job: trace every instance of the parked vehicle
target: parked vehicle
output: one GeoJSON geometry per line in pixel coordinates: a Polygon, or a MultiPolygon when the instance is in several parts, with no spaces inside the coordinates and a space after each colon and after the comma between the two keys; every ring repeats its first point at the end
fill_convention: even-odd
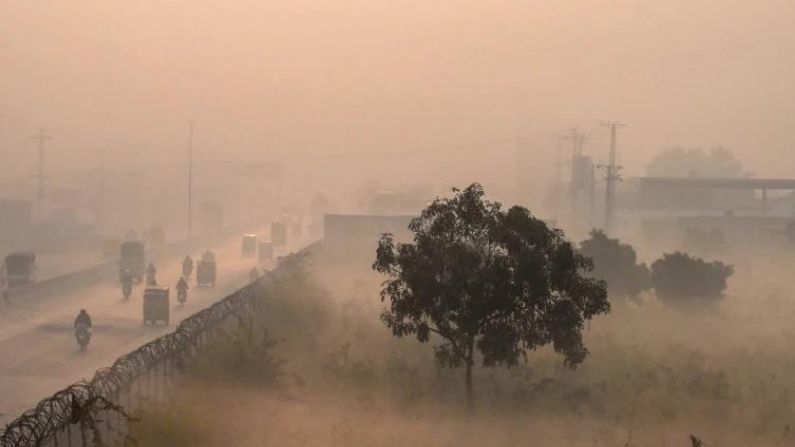
{"type": "Polygon", "coordinates": [[[242,237],[242,256],[247,257],[251,257],[256,256],[257,250],[257,234],[244,234],[242,237]]]}
{"type": "Polygon", "coordinates": [[[129,271],[135,281],[140,283],[143,280],[145,267],[145,250],[144,243],[140,241],[128,241],[121,244],[120,251],[119,271],[120,279],[126,269],[129,271]]]}
{"type": "Polygon", "coordinates": [[[143,321],[145,325],[153,325],[162,321],[165,325],[169,325],[170,310],[169,291],[169,287],[149,287],[144,291],[143,306],[143,321]]]}
{"type": "Polygon", "coordinates": [[[36,278],[35,254],[31,252],[12,252],[5,256],[4,262],[5,280],[7,287],[11,288],[29,284],[35,282],[36,278]]]}

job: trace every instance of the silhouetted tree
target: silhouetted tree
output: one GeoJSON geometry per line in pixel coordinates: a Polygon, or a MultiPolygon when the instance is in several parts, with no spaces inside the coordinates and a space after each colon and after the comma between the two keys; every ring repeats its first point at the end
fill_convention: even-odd
{"type": "Polygon", "coordinates": [[[590,238],[580,243],[580,251],[585,256],[593,260],[594,268],[590,276],[604,280],[611,295],[636,298],[641,292],[650,288],[649,270],[645,263],[637,264],[637,253],[631,245],[622,243],[617,239],[608,238],[602,230],[591,230],[590,238]]]}
{"type": "Polygon", "coordinates": [[[557,353],[564,354],[566,366],[575,367],[588,355],[581,336],[585,322],[595,316],[609,311],[604,282],[582,275],[593,265],[567,241],[562,231],[548,228],[544,222],[533,217],[524,207],[515,206],[504,212],[499,203],[484,200],[483,188],[476,182],[463,190],[454,189],[452,198],[436,199],[408,226],[414,234],[414,243],[396,244],[391,235],[385,233],[380,240],[373,268],[389,277],[382,285],[381,298],[390,302],[380,317],[397,337],[413,335],[421,342],[428,342],[432,333],[442,338],[443,342],[435,348],[436,359],[442,364],[452,368],[464,366],[468,404],[473,404],[472,373],[476,352],[481,353],[483,366],[515,365],[526,352],[551,343],[557,353]]]}
{"type": "Polygon", "coordinates": [[[647,175],[654,176],[689,177],[693,176],[700,177],[739,177],[743,175],[742,165],[730,151],[720,146],[712,148],[707,151],[700,149],[686,149],[677,146],[657,153],[647,167],[647,175]]]}
{"type": "Polygon", "coordinates": [[[651,279],[658,296],[661,300],[673,303],[706,304],[713,302],[720,298],[727,285],[727,279],[734,271],[732,266],[716,261],[708,262],[681,252],[676,252],[672,254],[664,254],[662,258],[655,261],[651,267],[651,279]]]}

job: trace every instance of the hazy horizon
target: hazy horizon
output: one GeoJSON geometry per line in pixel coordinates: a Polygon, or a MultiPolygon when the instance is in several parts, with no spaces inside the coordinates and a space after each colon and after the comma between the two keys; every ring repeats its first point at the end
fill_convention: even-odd
{"type": "MultiPolygon", "coordinates": [[[[148,163],[182,161],[187,143],[187,123],[195,119],[197,158],[207,160],[281,160],[293,164],[325,154],[353,153],[340,166],[368,166],[379,153],[410,150],[417,160],[430,148],[522,137],[538,163],[529,172],[547,177],[555,154],[553,135],[571,126],[581,126],[591,137],[584,150],[600,161],[606,157],[607,132],[597,126],[600,119],[622,120],[630,125],[619,134],[620,158],[629,175],[639,175],[655,151],[675,145],[690,147],[726,146],[756,175],[794,176],[787,162],[793,141],[786,118],[795,110],[795,94],[785,89],[795,66],[785,58],[795,44],[795,31],[789,25],[795,5],[782,1],[751,5],[744,2],[618,2],[608,7],[594,1],[550,2],[436,2],[377,3],[373,2],[207,2],[6,2],[0,6],[0,86],[0,157],[7,172],[29,174],[35,166],[35,142],[29,138],[40,128],[47,128],[55,138],[48,152],[48,164],[53,170],[93,162],[99,149],[115,150],[116,157],[148,163]]],[[[466,150],[461,164],[479,164],[478,151],[466,150]]],[[[514,152],[514,146],[486,146],[481,152],[514,152]]],[[[407,182],[435,172],[427,170],[402,175],[407,182]]],[[[496,168],[484,167],[483,180],[498,176],[496,168]]]]}

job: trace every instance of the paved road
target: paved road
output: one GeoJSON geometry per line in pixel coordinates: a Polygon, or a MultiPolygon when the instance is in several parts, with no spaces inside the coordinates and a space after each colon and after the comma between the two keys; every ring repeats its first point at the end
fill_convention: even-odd
{"type": "MultiPolygon", "coordinates": [[[[240,258],[240,240],[236,239],[215,249],[218,266],[218,284],[213,288],[196,288],[192,283],[187,304],[178,307],[173,288],[181,273],[181,258],[172,258],[158,265],[158,282],[171,287],[171,326],[146,327],[142,323],[142,286],[136,286],[130,301],[123,301],[119,285],[116,281],[103,282],[88,288],[58,296],[7,305],[0,304],[0,424],[6,423],[33,406],[41,399],[78,380],[91,377],[97,368],[109,365],[119,356],[136,348],[146,342],[173,329],[181,320],[233,292],[248,282],[248,273],[256,263],[255,258],[240,258]],[[91,315],[94,327],[91,343],[87,351],[79,352],[73,334],[72,325],[79,308],[85,308],[91,315]]],[[[198,259],[198,250],[193,257],[198,259]]]]}

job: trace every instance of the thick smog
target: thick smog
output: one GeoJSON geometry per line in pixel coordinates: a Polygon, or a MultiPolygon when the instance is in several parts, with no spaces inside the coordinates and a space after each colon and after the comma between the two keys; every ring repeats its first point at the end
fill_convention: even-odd
{"type": "Polygon", "coordinates": [[[795,356],[792,352],[795,195],[791,125],[795,4],[786,1],[705,3],[680,1],[454,2],[315,1],[37,2],[9,0],[0,11],[0,447],[47,446],[565,446],[783,446],[795,443],[795,356]]]}

